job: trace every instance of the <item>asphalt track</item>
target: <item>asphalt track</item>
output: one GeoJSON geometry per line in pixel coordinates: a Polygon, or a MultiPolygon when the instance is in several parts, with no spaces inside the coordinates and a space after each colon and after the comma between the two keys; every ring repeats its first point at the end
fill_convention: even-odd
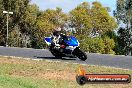
{"type": "Polygon", "coordinates": [[[32,49],[22,48],[4,47],[0,47],[0,55],[7,56],[12,56],[21,57],[28,58],[39,59],[43,59],[54,60],[67,62],[72,63],[86,64],[91,65],[107,66],[120,68],[131,69],[132,71],[132,56],[125,56],[115,55],[99,54],[91,53],[87,53],[88,59],[86,61],[82,61],[77,58],[69,58],[65,57],[67,58],[64,57],[63,59],[58,59],[54,58],[54,56],[46,49],[32,49]]]}

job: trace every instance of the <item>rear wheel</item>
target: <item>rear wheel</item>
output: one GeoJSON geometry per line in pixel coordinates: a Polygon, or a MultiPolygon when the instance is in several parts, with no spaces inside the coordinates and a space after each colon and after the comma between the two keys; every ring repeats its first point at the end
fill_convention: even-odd
{"type": "Polygon", "coordinates": [[[55,56],[55,58],[59,59],[63,59],[62,58],[61,56],[55,56]]]}
{"type": "Polygon", "coordinates": [[[56,57],[54,58],[61,59],[62,59],[62,55],[54,52],[52,51],[51,50],[52,55],[56,57]]]}

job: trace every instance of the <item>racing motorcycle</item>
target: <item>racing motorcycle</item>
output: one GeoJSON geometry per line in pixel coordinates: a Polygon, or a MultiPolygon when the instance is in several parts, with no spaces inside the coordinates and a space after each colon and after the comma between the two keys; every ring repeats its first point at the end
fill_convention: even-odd
{"type": "Polygon", "coordinates": [[[80,43],[78,41],[74,36],[66,36],[68,37],[63,40],[63,44],[57,44],[52,48],[50,48],[52,42],[51,37],[45,37],[45,39],[44,40],[49,47],[50,52],[54,55],[53,56],[57,57],[55,58],[69,57],[77,57],[81,60],[84,61],[88,58],[87,57],[86,53],[81,50],[79,46],[80,43]]]}

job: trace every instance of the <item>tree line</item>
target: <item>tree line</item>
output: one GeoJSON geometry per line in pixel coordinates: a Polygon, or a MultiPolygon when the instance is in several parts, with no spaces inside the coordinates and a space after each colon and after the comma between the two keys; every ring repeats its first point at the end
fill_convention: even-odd
{"type": "Polygon", "coordinates": [[[92,2],[92,6],[89,2],[84,2],[80,4],[68,13],[64,13],[62,9],[58,7],[55,8],[57,9],[53,9],[39,10],[39,7],[35,4],[31,4],[30,2],[32,1],[28,0],[0,0],[0,45],[3,46],[6,44],[6,14],[1,13],[4,11],[11,11],[15,14],[9,16],[9,40],[8,42],[10,47],[22,47],[41,48],[45,48],[47,47],[43,40],[45,36],[50,36],[54,28],[63,25],[63,31],[70,34],[75,36],[79,39],[81,48],[85,51],[93,53],[114,54],[124,54],[126,46],[130,46],[130,39],[128,45],[126,45],[127,42],[126,37],[129,39],[131,33],[130,32],[128,36],[127,30],[130,29],[129,30],[132,28],[127,26],[125,29],[127,29],[125,30],[121,28],[118,28],[121,20],[124,24],[131,25],[132,22],[131,17],[131,9],[127,9],[132,7],[131,6],[131,5],[126,8],[125,10],[127,13],[124,19],[120,15],[125,13],[120,11],[125,8],[121,6],[122,2],[122,1],[126,1],[124,3],[125,7],[126,5],[130,0],[117,0],[117,8],[114,12],[114,17],[110,15],[109,14],[108,9],[101,4],[101,3],[96,1],[92,2]],[[128,21],[125,20],[130,20],[128,21]]]}

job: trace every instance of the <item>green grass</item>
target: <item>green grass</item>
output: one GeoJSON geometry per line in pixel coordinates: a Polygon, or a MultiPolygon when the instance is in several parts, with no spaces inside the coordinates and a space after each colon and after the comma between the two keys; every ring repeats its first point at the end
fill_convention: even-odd
{"type": "Polygon", "coordinates": [[[103,85],[101,84],[102,85],[90,84],[82,86],[78,85],[75,81],[59,80],[46,80],[48,79],[44,80],[39,80],[41,79],[37,80],[35,78],[35,80],[33,79],[18,77],[2,76],[0,76],[0,88],[80,88],[80,87],[84,88],[88,88],[92,87],[93,88],[99,88],[97,87],[102,88],[105,86],[105,88],[110,88],[110,85],[104,84],[103,85]]]}
{"type": "Polygon", "coordinates": [[[0,87],[3,88],[36,88],[37,86],[30,81],[29,80],[17,78],[8,76],[1,75],[0,78],[0,87]]]}
{"type": "MultiPolygon", "coordinates": [[[[0,57],[0,88],[116,88],[131,88],[132,84],[132,83],[128,84],[87,84],[83,86],[81,86],[77,84],[75,79],[76,73],[76,69],[80,66],[79,64],[75,64],[60,62],[56,62],[38,61],[29,60],[10,58],[12,57],[0,57]]],[[[96,66],[87,65],[83,67],[86,69],[87,73],[91,73],[98,74],[98,73],[105,74],[103,73],[110,74],[131,74],[132,76],[132,70],[127,70],[115,68],[108,67],[96,66]]]]}

